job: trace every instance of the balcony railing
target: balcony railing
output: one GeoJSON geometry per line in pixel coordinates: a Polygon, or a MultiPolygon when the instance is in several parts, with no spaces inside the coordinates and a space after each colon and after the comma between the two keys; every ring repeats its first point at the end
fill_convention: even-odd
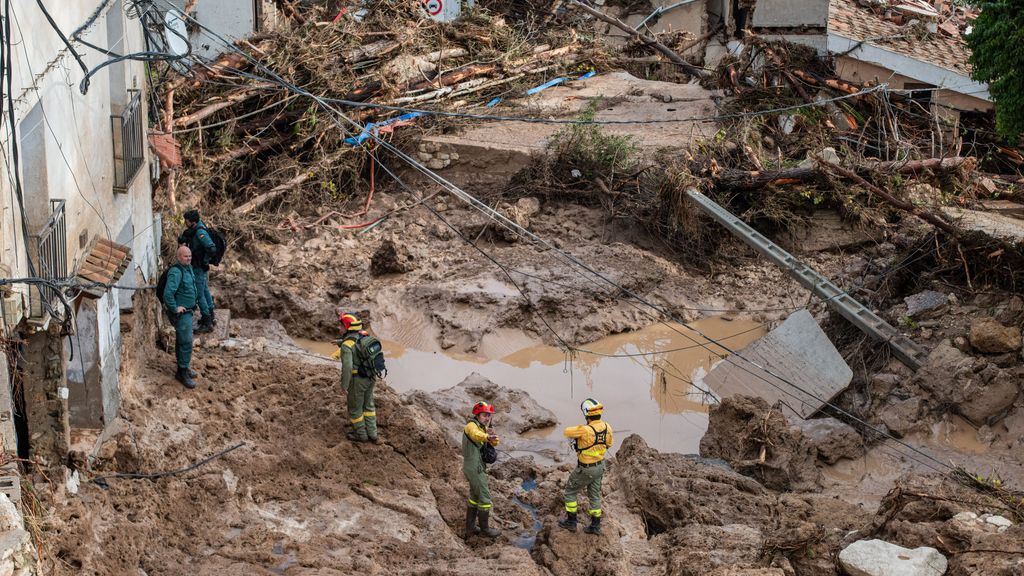
{"type": "Polygon", "coordinates": [[[131,100],[120,114],[111,115],[113,139],[114,169],[114,190],[118,192],[127,192],[129,186],[144,164],[144,153],[143,112],[141,104],[141,91],[133,90],[131,100]]]}
{"type": "MultiPolygon", "coordinates": [[[[34,248],[34,254],[29,254],[33,259],[36,275],[41,278],[51,280],[65,279],[68,275],[67,243],[64,200],[50,200],[51,215],[39,234],[30,237],[34,248]]],[[[29,317],[35,319],[44,319],[48,308],[58,303],[57,293],[54,289],[38,285],[29,290],[30,313],[29,317]]]]}

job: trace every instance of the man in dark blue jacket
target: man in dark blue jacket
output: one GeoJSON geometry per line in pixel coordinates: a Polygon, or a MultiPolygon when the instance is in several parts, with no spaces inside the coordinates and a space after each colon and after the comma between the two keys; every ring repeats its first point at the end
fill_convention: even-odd
{"type": "Polygon", "coordinates": [[[209,289],[208,275],[210,266],[209,260],[216,252],[216,246],[206,226],[202,221],[198,210],[189,210],[184,215],[187,227],[178,238],[179,245],[187,246],[192,252],[192,268],[198,293],[198,306],[202,316],[196,333],[207,333],[212,331],[215,323],[213,299],[209,289]]]}
{"type": "Polygon", "coordinates": [[[196,307],[198,294],[196,278],[193,272],[191,250],[186,246],[179,246],[177,253],[177,263],[168,270],[166,285],[163,295],[163,302],[170,317],[174,319],[176,336],[175,345],[176,362],[177,366],[176,379],[189,389],[195,388],[195,384],[192,378],[195,374],[190,368],[193,340],[193,311],[196,307]]]}

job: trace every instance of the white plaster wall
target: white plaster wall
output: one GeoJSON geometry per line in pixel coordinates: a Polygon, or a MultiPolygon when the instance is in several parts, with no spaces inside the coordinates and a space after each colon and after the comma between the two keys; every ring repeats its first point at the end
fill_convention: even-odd
{"type": "MultiPolygon", "coordinates": [[[[121,89],[110,90],[110,70],[101,70],[93,76],[87,95],[81,95],[78,85],[84,74],[48,23],[34,0],[12,0],[13,80],[16,119],[19,123],[37,103],[41,103],[45,116],[45,160],[49,198],[66,200],[68,263],[69,271],[97,236],[116,241],[116,234],[129,222],[137,233],[152,226],[152,192],[146,164],[136,177],[127,193],[113,193],[113,164],[111,102],[124,101],[121,89]],[[85,244],[79,243],[82,231],[87,233],[85,244]]],[[[55,22],[68,36],[85,22],[100,6],[108,6],[81,37],[99,46],[112,46],[120,42],[122,49],[129,52],[140,51],[144,46],[139,20],[127,19],[119,3],[108,0],[77,0],[73,2],[49,2],[55,22]],[[124,38],[108,38],[107,14],[123,19],[124,38]]],[[[7,167],[11,162],[9,123],[5,118],[0,138],[8,161],[0,167],[0,246],[0,262],[10,268],[13,275],[27,275],[27,254],[23,239],[18,205],[13,192],[7,167]]],[[[155,261],[151,234],[138,234],[131,244],[136,266],[151,276],[155,261]]],[[[145,73],[142,62],[124,63],[123,81],[129,87],[144,89],[145,73]]],[[[79,44],[75,46],[88,67],[92,67],[107,59],[105,55],[79,44]]],[[[22,186],[28,191],[32,183],[26,182],[22,186]]],[[[25,286],[16,288],[24,294],[25,286]]]]}
{"type": "MultiPolygon", "coordinates": [[[[253,33],[257,28],[256,15],[256,4],[258,0],[197,0],[193,17],[213,32],[229,41],[245,38],[253,33]]],[[[193,45],[193,54],[206,59],[213,59],[226,50],[219,39],[202,30],[197,30],[190,38],[193,45]]],[[[163,11],[171,5],[183,11],[186,0],[156,0],[157,6],[163,11]]]]}

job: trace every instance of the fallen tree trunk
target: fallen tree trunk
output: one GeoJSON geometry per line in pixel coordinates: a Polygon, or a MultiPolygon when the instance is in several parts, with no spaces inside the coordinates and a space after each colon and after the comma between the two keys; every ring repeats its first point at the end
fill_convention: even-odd
{"type": "Polygon", "coordinates": [[[901,210],[908,212],[956,238],[960,237],[960,231],[951,224],[939,216],[914,205],[909,202],[898,199],[879,187],[870,183],[852,171],[832,164],[823,164],[828,170],[853,181],[866,189],[872,194],[877,196],[890,205],[901,210]]]}
{"type": "Polygon", "coordinates": [[[178,118],[174,121],[174,125],[179,128],[191,125],[201,121],[219,111],[244,101],[260,93],[258,90],[244,90],[227,96],[224,100],[210,104],[199,110],[191,114],[178,118]]]}
{"type": "Polygon", "coordinates": [[[215,155],[209,157],[208,160],[215,163],[221,163],[228,162],[263,151],[283,143],[291,138],[290,134],[288,135],[280,135],[275,137],[260,140],[256,146],[250,146],[246,144],[237,148],[215,155]]]}
{"type": "Polygon", "coordinates": [[[633,38],[647,44],[673,62],[684,68],[690,74],[699,77],[708,76],[706,71],[689,63],[678,54],[653,37],[638,31],[618,19],[608,15],[582,3],[578,0],[573,0],[573,5],[596,18],[620,29],[628,34],[633,38]]]}
{"type": "MultiPolygon", "coordinates": [[[[766,171],[753,171],[725,170],[715,178],[717,186],[724,189],[741,190],[755,189],[770,185],[792,184],[814,180],[827,173],[819,166],[766,171]]],[[[972,166],[977,162],[973,157],[950,157],[948,158],[936,158],[913,161],[889,161],[868,163],[855,167],[857,172],[877,171],[882,172],[917,173],[927,170],[949,171],[972,166]]]]}

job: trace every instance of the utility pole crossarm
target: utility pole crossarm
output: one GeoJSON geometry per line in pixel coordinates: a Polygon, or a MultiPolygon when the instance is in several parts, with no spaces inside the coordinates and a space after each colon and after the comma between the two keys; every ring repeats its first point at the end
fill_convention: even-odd
{"type": "Polygon", "coordinates": [[[782,268],[799,283],[824,301],[845,318],[874,339],[887,343],[899,359],[910,368],[916,370],[924,364],[927,354],[924,349],[826,278],[761,234],[724,208],[694,189],[688,189],[687,196],[705,212],[754,249],[782,268]]]}

